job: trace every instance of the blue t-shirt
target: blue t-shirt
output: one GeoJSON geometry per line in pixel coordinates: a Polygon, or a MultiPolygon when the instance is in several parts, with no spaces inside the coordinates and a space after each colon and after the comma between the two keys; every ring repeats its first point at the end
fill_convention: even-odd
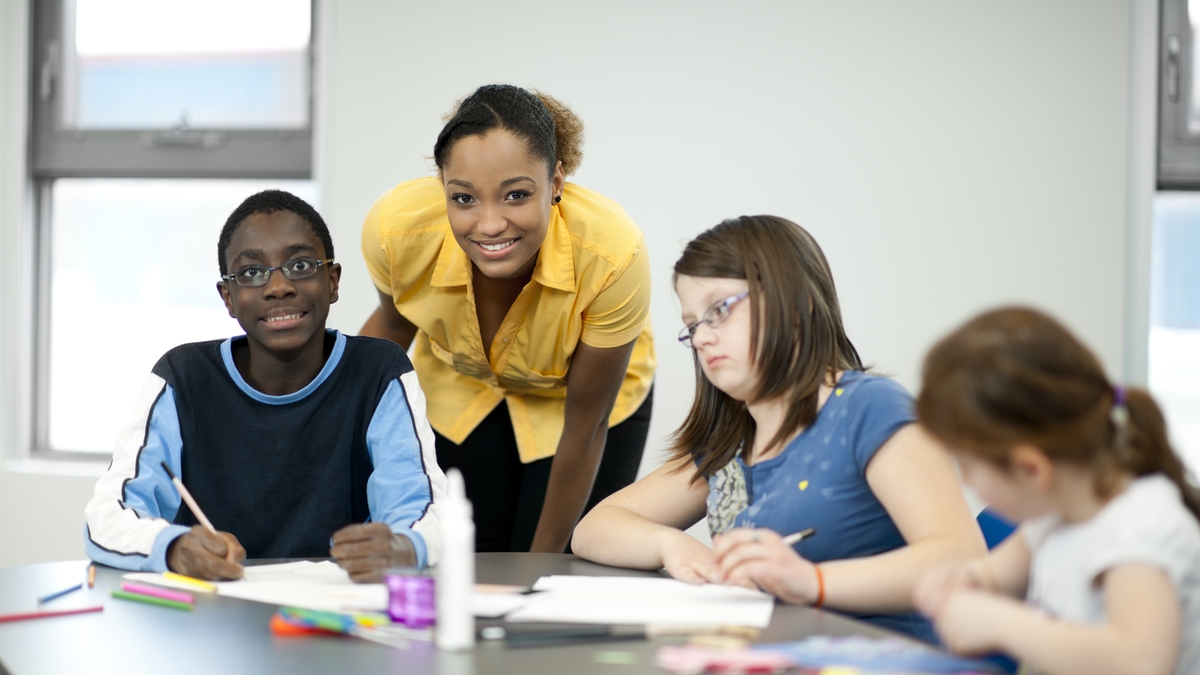
{"type": "MultiPolygon", "coordinates": [[[[798,554],[813,562],[867,557],[904,547],[905,540],[866,480],[866,467],[882,445],[899,429],[914,421],[912,397],[896,382],[857,371],[846,371],[813,422],[777,456],[748,467],[740,457],[718,470],[709,480],[707,516],[711,533],[718,534],[734,527],[767,528],[785,536],[815,526],[818,533],[795,545],[798,554]]],[[[857,616],[857,617],[931,642],[935,641],[929,622],[917,614],[857,616]]]]}

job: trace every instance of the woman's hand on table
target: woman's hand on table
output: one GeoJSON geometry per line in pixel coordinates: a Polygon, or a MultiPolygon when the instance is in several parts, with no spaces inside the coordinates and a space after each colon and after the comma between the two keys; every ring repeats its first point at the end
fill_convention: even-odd
{"type": "Polygon", "coordinates": [[[235,536],[227,532],[212,533],[202,526],[193,526],[191,530],[173,541],[168,549],[167,556],[167,566],[172,572],[196,578],[210,580],[224,580],[239,579],[244,575],[241,563],[246,558],[246,552],[235,536]]]}
{"type": "Polygon", "coordinates": [[[357,583],[376,583],[382,580],[383,571],[390,567],[411,567],[417,564],[416,552],[408,538],[394,533],[384,523],[369,523],[346,526],[333,535],[333,546],[329,554],[336,559],[338,565],[349,573],[351,579],[357,583]]]}
{"type": "Polygon", "coordinates": [[[820,583],[814,564],[804,559],[774,531],[767,529],[737,528],[715,537],[714,544],[717,561],[716,581],[758,589],[768,592],[791,604],[812,604],[818,600],[820,583]]]}

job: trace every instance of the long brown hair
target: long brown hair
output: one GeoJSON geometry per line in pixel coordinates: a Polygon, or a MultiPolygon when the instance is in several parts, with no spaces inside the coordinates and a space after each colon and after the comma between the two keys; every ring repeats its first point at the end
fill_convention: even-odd
{"type": "MultiPolygon", "coordinates": [[[[747,279],[751,322],[752,361],[759,378],[755,400],[788,399],[787,413],[782,425],[767,447],[773,447],[816,419],[819,389],[832,371],[864,369],[857,352],[845,333],[833,279],[825,256],[812,236],[797,224],[780,217],[761,215],[726,220],[690,241],[675,266],[673,280],[681,276],[747,279]]],[[[699,358],[693,352],[696,383],[694,401],[685,422],[672,436],[672,459],[693,458],[699,465],[693,480],[709,476],[734,458],[740,446],[746,459],[751,452],[756,426],[744,403],[733,399],[710,383],[701,370],[699,358]]]]}
{"type": "Polygon", "coordinates": [[[1097,495],[1107,498],[1112,494],[1119,469],[1139,477],[1160,472],[1177,485],[1188,509],[1200,519],[1200,496],[1180,459],[1170,447],[1164,416],[1152,397],[1143,389],[1117,387],[1110,384],[1098,359],[1060,323],[1040,312],[1026,308],[1003,308],[979,315],[943,339],[927,354],[923,371],[923,387],[916,404],[918,419],[929,431],[957,452],[966,452],[1006,467],[1011,448],[1024,442],[1040,449],[1052,460],[1094,467],[1097,471],[1097,495]]]}

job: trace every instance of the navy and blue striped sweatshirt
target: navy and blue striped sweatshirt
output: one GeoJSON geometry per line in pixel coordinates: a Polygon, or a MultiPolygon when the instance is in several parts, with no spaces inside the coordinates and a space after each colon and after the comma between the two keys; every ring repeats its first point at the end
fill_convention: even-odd
{"type": "Polygon", "coordinates": [[[438,505],[445,497],[445,477],[437,465],[432,432],[416,374],[404,351],[390,341],[328,332],[335,344],[316,379],[294,394],[270,396],[249,387],[233,363],[233,343],[245,337],[184,345],[171,350],[159,360],[146,382],[132,418],[119,434],[111,465],[97,483],[94,496],[86,508],[85,542],[88,555],[97,562],[125,569],[165,571],[168,545],[197,522],[159,463],[164,461],[178,475],[217,529],[235,534],[251,558],[327,557],[333,532],[351,523],[382,522],[412,541],[420,566],[431,565],[439,559],[438,505]]]}

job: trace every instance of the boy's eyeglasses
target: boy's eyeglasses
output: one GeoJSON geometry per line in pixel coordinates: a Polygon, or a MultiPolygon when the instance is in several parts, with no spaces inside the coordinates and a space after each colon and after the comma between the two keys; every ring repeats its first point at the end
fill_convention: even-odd
{"type": "Polygon", "coordinates": [[[228,275],[220,276],[226,282],[236,282],[239,286],[248,287],[261,287],[267,284],[273,270],[281,270],[285,278],[292,281],[296,281],[315,276],[320,266],[332,263],[334,259],[327,259],[321,260],[307,257],[290,260],[277,267],[269,267],[257,265],[243,267],[228,275]]]}
{"type": "Polygon", "coordinates": [[[692,339],[695,332],[701,323],[705,324],[712,328],[717,327],[729,317],[732,307],[749,296],[749,290],[717,302],[706,309],[699,321],[694,322],[684,327],[677,338],[687,348],[693,348],[692,339]]]}

